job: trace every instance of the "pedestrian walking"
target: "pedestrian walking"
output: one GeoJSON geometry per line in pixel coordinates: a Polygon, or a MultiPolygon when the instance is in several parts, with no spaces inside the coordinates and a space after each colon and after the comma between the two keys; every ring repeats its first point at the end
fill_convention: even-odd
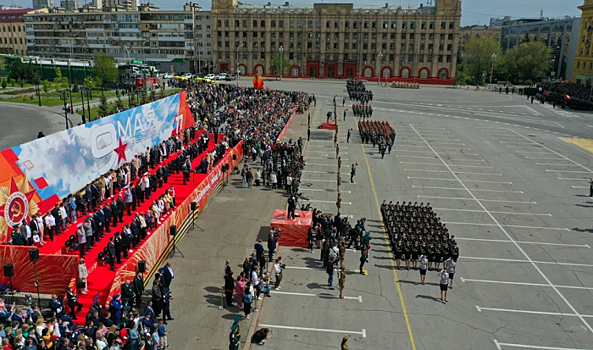
{"type": "Polygon", "coordinates": [[[420,255],[419,260],[418,260],[420,265],[419,268],[420,273],[421,285],[424,285],[425,283],[426,274],[428,266],[428,261],[425,255],[420,255]]]}
{"type": "Polygon", "coordinates": [[[347,142],[348,144],[351,137],[351,130],[353,129],[349,129],[347,133],[347,142]]]}
{"type": "Polygon", "coordinates": [[[439,272],[438,275],[440,277],[440,281],[439,286],[440,284],[441,297],[441,301],[443,302],[447,302],[447,294],[449,286],[449,274],[446,268],[445,268],[439,272]]]}
{"type": "Polygon", "coordinates": [[[310,141],[310,135],[311,133],[310,126],[308,126],[307,133],[307,141],[310,141]]]}
{"type": "Polygon", "coordinates": [[[341,343],[341,350],[349,350],[349,348],[347,344],[347,342],[349,338],[348,336],[344,336],[341,343]]]}
{"type": "Polygon", "coordinates": [[[351,166],[351,170],[350,172],[351,178],[350,182],[353,183],[354,183],[354,177],[356,173],[356,167],[354,163],[351,166]]]}
{"type": "Polygon", "coordinates": [[[330,261],[327,266],[326,271],[326,272],[328,275],[328,285],[331,290],[333,290],[333,286],[334,268],[334,262],[332,261],[330,261]]]}

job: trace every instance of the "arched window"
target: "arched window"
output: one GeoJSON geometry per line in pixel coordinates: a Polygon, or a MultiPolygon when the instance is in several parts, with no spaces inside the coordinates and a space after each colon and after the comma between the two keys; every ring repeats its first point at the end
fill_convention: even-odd
{"type": "Polygon", "coordinates": [[[235,27],[240,27],[240,21],[239,20],[235,20],[235,27]]]}
{"type": "Polygon", "coordinates": [[[444,69],[444,68],[439,71],[439,79],[445,80],[443,79],[448,79],[448,73],[447,69],[444,69]]]}
{"type": "Polygon", "coordinates": [[[402,68],[401,73],[401,78],[406,79],[408,79],[409,78],[410,72],[409,68],[402,68]]]}
{"type": "Polygon", "coordinates": [[[221,27],[222,25],[222,21],[221,20],[217,20],[217,27],[221,27]]]}
{"type": "Polygon", "coordinates": [[[410,24],[410,28],[413,29],[415,29],[415,21],[412,21],[410,24]]]}
{"type": "Polygon", "coordinates": [[[261,20],[260,25],[260,27],[265,28],[266,25],[265,20],[261,20]]]}
{"type": "Polygon", "coordinates": [[[421,25],[421,29],[426,29],[426,21],[423,21],[421,25]]]}
{"type": "Polygon", "coordinates": [[[271,27],[274,28],[276,27],[276,21],[275,20],[271,20],[271,27]]]}
{"type": "Polygon", "coordinates": [[[428,79],[428,70],[426,69],[422,69],[420,72],[420,78],[423,79],[428,79]]]}
{"type": "Polygon", "coordinates": [[[370,67],[366,67],[363,72],[363,76],[368,78],[372,77],[372,69],[370,67]]]}
{"type": "Polygon", "coordinates": [[[283,20],[279,20],[279,27],[282,28],[284,27],[284,21],[283,20]]]}
{"type": "Polygon", "coordinates": [[[257,22],[258,24],[257,20],[253,20],[253,27],[256,28],[257,28],[257,22]]]}
{"type": "Polygon", "coordinates": [[[430,22],[429,27],[429,29],[435,29],[435,22],[430,22]]]}
{"type": "Polygon", "coordinates": [[[402,29],[407,29],[407,23],[405,20],[402,24],[402,29]]]}
{"type": "Polygon", "coordinates": [[[245,29],[247,26],[247,20],[243,20],[242,23],[242,25],[245,29]]]}

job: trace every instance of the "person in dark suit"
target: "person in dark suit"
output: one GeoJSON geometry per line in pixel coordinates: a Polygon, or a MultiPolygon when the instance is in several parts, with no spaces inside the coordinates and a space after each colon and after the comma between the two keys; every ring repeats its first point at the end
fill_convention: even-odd
{"type": "Polygon", "coordinates": [[[174,273],[171,266],[171,262],[169,260],[169,263],[168,261],[163,269],[162,277],[163,275],[163,287],[165,288],[169,288],[173,278],[174,278],[174,273]]]}
{"type": "Polygon", "coordinates": [[[122,286],[121,293],[123,303],[127,306],[128,305],[131,307],[133,305],[134,297],[134,289],[129,279],[127,279],[122,286]]]}
{"type": "Polygon", "coordinates": [[[13,226],[13,230],[11,234],[12,244],[15,245],[24,245],[24,241],[23,237],[20,232],[19,227],[19,225],[18,224],[13,226]]]}
{"type": "Polygon", "coordinates": [[[113,217],[113,220],[112,227],[116,227],[117,225],[117,221],[119,218],[119,209],[117,205],[115,200],[113,200],[111,204],[111,209],[113,217]]]}
{"type": "Polygon", "coordinates": [[[117,200],[117,205],[119,217],[119,222],[123,224],[123,220],[125,205],[123,200],[120,195],[117,200]]]}
{"type": "Polygon", "coordinates": [[[102,208],[100,206],[95,215],[95,216],[97,223],[98,229],[98,233],[99,237],[103,237],[104,233],[105,223],[106,222],[105,218],[105,214],[102,208]]]}
{"type": "Polygon", "coordinates": [[[112,216],[112,211],[109,205],[110,204],[105,204],[104,208],[103,209],[105,220],[105,231],[109,233],[112,231],[110,229],[112,216]]]}
{"type": "Polygon", "coordinates": [[[110,269],[113,271],[115,271],[115,266],[116,252],[114,240],[114,237],[110,237],[110,240],[108,244],[109,259],[110,269]]]}
{"type": "Polygon", "coordinates": [[[78,297],[73,291],[71,287],[68,287],[67,291],[67,295],[68,305],[70,309],[70,315],[75,321],[77,318],[75,313],[80,312],[83,306],[79,301],[78,303],[78,297]]]}
{"type": "Polygon", "coordinates": [[[55,226],[55,234],[59,236],[61,232],[61,225],[62,227],[61,218],[59,212],[58,204],[55,204],[53,209],[51,211],[53,217],[54,217],[56,225],[55,226]]]}
{"type": "Polygon", "coordinates": [[[144,291],[144,285],[142,273],[138,272],[137,272],[135,277],[133,280],[134,293],[137,307],[140,308],[142,300],[141,298],[144,291]]]}
{"type": "Polygon", "coordinates": [[[63,314],[64,310],[64,308],[62,300],[58,298],[56,294],[53,294],[49,304],[51,311],[57,315],[55,316],[59,316],[63,314]]]}

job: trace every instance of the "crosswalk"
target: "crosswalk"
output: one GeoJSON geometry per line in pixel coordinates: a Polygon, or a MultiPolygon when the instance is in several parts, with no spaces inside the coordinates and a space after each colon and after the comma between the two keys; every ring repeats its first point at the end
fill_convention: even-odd
{"type": "Polygon", "coordinates": [[[580,116],[571,112],[565,110],[559,107],[557,108],[552,107],[554,106],[547,104],[545,104],[542,106],[553,112],[564,117],[569,118],[581,118],[580,116]]]}

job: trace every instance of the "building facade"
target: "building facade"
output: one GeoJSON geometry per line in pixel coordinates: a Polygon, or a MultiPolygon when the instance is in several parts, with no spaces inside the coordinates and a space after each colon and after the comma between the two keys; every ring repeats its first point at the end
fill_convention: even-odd
{"type": "Polygon", "coordinates": [[[151,5],[142,5],[136,12],[118,8],[105,8],[105,11],[93,10],[89,7],[76,12],[54,10],[50,13],[25,15],[27,48],[30,54],[45,58],[57,57],[81,60],[91,60],[100,52],[113,57],[120,63],[126,63],[136,59],[157,67],[162,71],[181,73],[189,72],[194,67],[211,65],[211,55],[205,46],[202,54],[194,51],[194,45],[199,33],[201,38],[209,31],[210,17],[208,13],[203,12],[198,4],[186,4],[183,10],[175,11],[161,11],[151,5]],[[198,64],[198,57],[203,61],[198,64]]]}
{"type": "Polygon", "coordinates": [[[593,0],[585,0],[583,5],[579,7],[582,12],[580,27],[579,32],[577,49],[573,64],[573,69],[571,79],[572,82],[590,85],[593,78],[593,0]]]}
{"type": "Polygon", "coordinates": [[[55,7],[55,3],[54,0],[33,0],[32,3],[32,7],[35,8],[53,8],[55,7]]]}
{"type": "Polygon", "coordinates": [[[356,8],[350,3],[317,3],[307,8],[293,7],[287,2],[281,6],[269,4],[265,6],[239,4],[237,0],[212,0],[212,34],[213,58],[216,71],[239,71],[243,74],[275,75],[272,66],[275,55],[282,55],[290,63],[287,75],[297,77],[332,78],[347,78],[356,76],[407,79],[439,79],[451,83],[455,74],[460,31],[461,4],[460,0],[438,0],[435,7],[420,7],[416,9],[403,9],[399,7],[367,8],[356,8]]]}
{"type": "Polygon", "coordinates": [[[576,54],[580,24],[580,18],[568,18],[559,19],[549,19],[545,18],[537,19],[521,19],[504,21],[503,24],[501,38],[501,45],[504,50],[510,49],[525,42],[533,41],[537,41],[545,43],[547,47],[551,49],[553,65],[552,72],[552,78],[570,78],[572,75],[574,58],[576,54]]]}
{"type": "Polygon", "coordinates": [[[13,9],[9,10],[0,10],[0,53],[6,54],[23,55],[27,55],[27,47],[26,40],[24,15],[31,13],[40,13],[47,12],[47,9],[40,9],[36,10],[32,9],[13,9]]]}
{"type": "Polygon", "coordinates": [[[66,10],[70,11],[74,11],[78,10],[79,7],[80,9],[80,1],[76,0],[61,0],[60,3],[60,7],[66,10]]]}

